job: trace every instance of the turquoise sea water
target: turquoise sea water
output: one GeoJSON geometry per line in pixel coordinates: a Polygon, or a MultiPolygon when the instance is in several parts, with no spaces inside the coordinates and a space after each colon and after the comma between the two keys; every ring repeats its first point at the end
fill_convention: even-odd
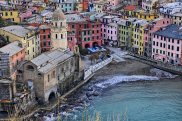
{"type": "Polygon", "coordinates": [[[114,114],[122,115],[124,120],[129,121],[182,121],[182,78],[179,77],[178,79],[163,79],[159,81],[145,81],[121,83],[113,85],[103,89],[101,95],[98,97],[94,98],[90,107],[89,106],[89,111],[90,113],[95,112],[99,112],[102,117],[103,121],[107,121],[108,117],[112,116],[114,114]]]}
{"type": "MultiPolygon", "coordinates": [[[[102,118],[102,121],[182,121],[182,77],[178,77],[174,79],[160,79],[157,77],[141,75],[114,75],[110,76],[98,77],[90,81],[92,82],[81,89],[81,92],[77,92],[78,94],[70,98],[78,100],[83,99],[83,103],[78,103],[78,101],[70,102],[72,103],[65,104],[66,108],[72,110],[72,111],[67,112],[63,110],[61,113],[63,116],[63,121],[83,121],[82,119],[84,114],[94,117],[95,113],[99,113],[102,118]],[[92,87],[94,91],[99,92],[99,96],[95,97],[94,96],[88,97],[85,95],[90,91],[87,91],[88,87],[92,87]],[[117,120],[118,116],[120,120],[117,120]],[[87,105],[85,110],[85,105],[87,105]]],[[[46,121],[57,121],[57,117],[51,116],[46,116],[46,121]]],[[[90,121],[96,121],[92,117],[90,121]]],[[[53,113],[49,114],[53,116],[53,113]]]]}

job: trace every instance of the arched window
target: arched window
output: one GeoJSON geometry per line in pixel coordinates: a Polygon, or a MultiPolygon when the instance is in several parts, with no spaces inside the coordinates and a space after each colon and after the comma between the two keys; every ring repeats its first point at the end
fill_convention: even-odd
{"type": "Polygon", "coordinates": [[[34,67],[30,65],[28,65],[27,68],[27,70],[34,71],[34,67]]]}

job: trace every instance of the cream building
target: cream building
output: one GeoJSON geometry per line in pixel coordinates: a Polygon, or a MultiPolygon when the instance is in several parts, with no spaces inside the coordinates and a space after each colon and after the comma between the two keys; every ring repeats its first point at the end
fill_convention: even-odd
{"type": "Polygon", "coordinates": [[[34,58],[38,55],[40,54],[40,39],[39,34],[36,30],[36,27],[30,27],[32,26],[26,27],[25,27],[17,25],[11,25],[13,26],[9,26],[0,28],[0,35],[4,36],[5,38],[6,36],[7,41],[13,42],[18,40],[19,41],[20,41],[23,48],[25,48],[25,58],[26,60],[30,60],[34,58]]]}
{"type": "Polygon", "coordinates": [[[56,49],[60,48],[64,50],[67,50],[68,46],[67,39],[67,27],[66,18],[63,12],[58,8],[59,9],[56,9],[52,16],[52,21],[51,34],[52,48],[53,50],[56,49]]]}

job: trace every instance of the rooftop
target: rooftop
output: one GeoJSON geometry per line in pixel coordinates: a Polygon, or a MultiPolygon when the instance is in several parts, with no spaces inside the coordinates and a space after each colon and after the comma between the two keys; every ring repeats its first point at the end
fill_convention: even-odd
{"type": "Polygon", "coordinates": [[[0,52],[7,53],[9,54],[9,56],[15,55],[17,53],[23,50],[24,48],[21,47],[18,41],[15,41],[11,43],[1,48],[0,47],[0,52]]]}
{"type": "Polygon", "coordinates": [[[160,30],[154,33],[157,35],[165,36],[165,37],[178,39],[182,39],[182,26],[179,26],[175,24],[172,24],[168,26],[164,28],[163,28],[160,30]]]}
{"type": "Polygon", "coordinates": [[[136,10],[136,6],[132,5],[129,5],[123,8],[125,9],[123,10],[132,11],[136,10]]]}
{"type": "Polygon", "coordinates": [[[66,16],[67,22],[85,22],[86,20],[84,18],[77,14],[67,14],[66,16]]]}
{"type": "Polygon", "coordinates": [[[57,66],[57,64],[64,61],[72,56],[73,56],[73,52],[69,51],[64,51],[60,49],[55,49],[57,50],[54,50],[50,52],[44,53],[40,55],[32,60],[30,61],[38,67],[38,71],[42,73],[46,73],[49,72],[49,71],[57,66]]]}
{"type": "Polygon", "coordinates": [[[24,37],[27,36],[25,35],[31,31],[29,30],[24,27],[17,25],[11,25],[13,26],[9,26],[0,28],[1,29],[8,32],[18,36],[20,37],[24,37]]]}

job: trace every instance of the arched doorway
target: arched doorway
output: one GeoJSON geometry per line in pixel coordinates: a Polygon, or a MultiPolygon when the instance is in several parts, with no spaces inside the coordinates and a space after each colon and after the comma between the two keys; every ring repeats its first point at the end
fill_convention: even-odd
{"type": "Polygon", "coordinates": [[[93,42],[93,47],[98,47],[98,43],[97,42],[93,42]]]}
{"type": "Polygon", "coordinates": [[[56,98],[56,96],[54,92],[51,92],[49,96],[48,101],[51,102],[55,100],[56,98]]]}
{"type": "Polygon", "coordinates": [[[85,48],[89,48],[91,46],[89,44],[85,44],[85,48]]]}

